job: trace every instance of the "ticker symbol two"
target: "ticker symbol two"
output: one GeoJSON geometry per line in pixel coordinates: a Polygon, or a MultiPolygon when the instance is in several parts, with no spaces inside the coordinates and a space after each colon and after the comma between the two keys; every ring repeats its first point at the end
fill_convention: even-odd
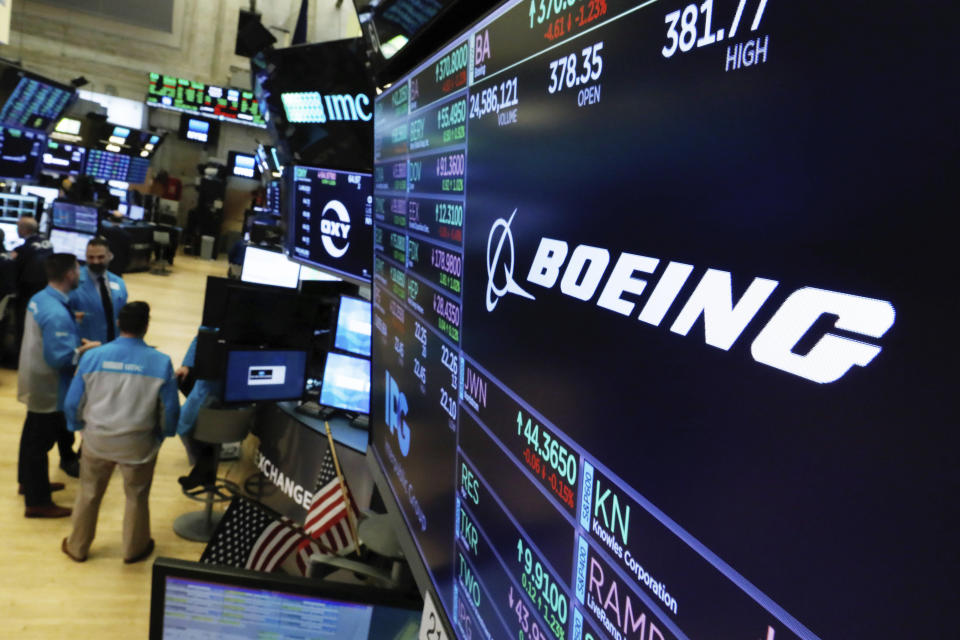
{"type": "Polygon", "coordinates": [[[488,237],[487,252],[487,271],[488,283],[486,295],[486,308],[489,313],[495,309],[499,299],[508,293],[512,293],[533,300],[534,296],[522,289],[515,281],[513,277],[515,254],[514,245],[510,225],[517,212],[516,208],[508,220],[499,217],[492,226],[488,237]],[[503,286],[498,286],[495,282],[495,278],[504,248],[505,241],[509,241],[509,257],[504,257],[503,263],[505,280],[503,286]],[[494,248],[493,247],[495,237],[499,228],[503,228],[494,248]]]}

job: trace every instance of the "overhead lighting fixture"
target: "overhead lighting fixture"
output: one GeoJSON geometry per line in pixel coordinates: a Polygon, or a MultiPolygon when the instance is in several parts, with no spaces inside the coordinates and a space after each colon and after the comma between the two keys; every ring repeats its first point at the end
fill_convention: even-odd
{"type": "Polygon", "coordinates": [[[121,149],[121,147],[115,144],[108,144],[105,149],[108,151],[115,152],[119,152],[121,149]]]}

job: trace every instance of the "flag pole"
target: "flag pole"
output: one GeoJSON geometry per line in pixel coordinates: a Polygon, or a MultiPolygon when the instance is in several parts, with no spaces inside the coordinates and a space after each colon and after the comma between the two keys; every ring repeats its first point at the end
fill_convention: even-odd
{"type": "Polygon", "coordinates": [[[344,499],[347,512],[347,517],[351,532],[358,555],[363,556],[360,545],[358,533],[353,519],[352,504],[340,467],[335,449],[335,445],[329,425],[328,421],[324,422],[330,448],[334,462],[336,472],[344,499]]]}

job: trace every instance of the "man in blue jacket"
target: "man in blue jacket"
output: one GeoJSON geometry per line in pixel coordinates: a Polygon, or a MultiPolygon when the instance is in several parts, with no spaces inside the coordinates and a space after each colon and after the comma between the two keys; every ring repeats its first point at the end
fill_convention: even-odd
{"type": "Polygon", "coordinates": [[[106,344],[117,336],[117,319],[120,309],[127,303],[127,292],[123,278],[108,271],[112,256],[106,239],[94,236],[88,243],[86,249],[86,267],[81,269],[79,286],[70,295],[70,306],[79,316],[78,329],[80,337],[106,344]]]}
{"type": "MultiPolygon", "coordinates": [[[[201,408],[220,405],[223,392],[223,380],[219,379],[197,379],[189,392],[183,405],[177,429],[188,455],[189,461],[193,468],[188,476],[181,476],[178,480],[185,490],[189,490],[201,485],[208,485],[215,482],[217,469],[214,463],[216,446],[196,441],[192,436],[201,408]]],[[[198,337],[194,337],[180,367],[176,372],[177,378],[182,381],[189,376],[191,369],[195,368],[198,337]]]]}
{"type": "Polygon", "coordinates": [[[18,465],[18,475],[25,498],[25,517],[65,517],[70,515],[70,509],[55,505],[51,499],[51,490],[64,488],[60,484],[50,487],[47,453],[66,428],[63,407],[64,398],[77,361],[81,353],[100,344],[80,339],[73,314],[68,307],[68,293],[78,285],[79,276],[76,258],[71,254],[54,254],[46,259],[45,266],[48,285],[30,299],[24,321],[24,333],[18,366],[18,400],[27,405],[27,414],[21,437],[18,465]]]}
{"type": "Polygon", "coordinates": [[[158,453],[163,437],[175,435],[180,409],[176,378],[168,356],[145,344],[143,338],[149,325],[149,305],[144,302],[132,302],[123,307],[118,314],[120,337],[82,357],[64,404],[70,431],[83,430],[83,454],[80,461],[80,491],[75,502],[72,534],[62,542],[62,551],[79,563],[85,560],[94,537],[100,504],[114,468],[118,465],[123,477],[126,502],[123,524],[123,556],[126,564],[146,559],[154,550],[154,541],[150,535],[149,494],[158,453]]]}

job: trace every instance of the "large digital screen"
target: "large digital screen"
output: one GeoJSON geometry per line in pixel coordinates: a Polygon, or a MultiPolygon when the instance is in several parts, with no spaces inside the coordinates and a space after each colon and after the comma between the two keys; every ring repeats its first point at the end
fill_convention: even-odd
{"type": "Polygon", "coordinates": [[[36,130],[45,130],[59,118],[75,98],[76,92],[73,88],[29,72],[21,68],[0,62],[0,123],[16,127],[24,127],[36,130]]]}
{"type": "Polygon", "coordinates": [[[0,126],[0,178],[4,178],[20,180],[32,180],[36,175],[42,152],[46,144],[45,136],[37,132],[28,130],[4,127],[0,126]]]}
{"type": "Polygon", "coordinates": [[[82,174],[84,167],[84,161],[86,154],[86,148],[75,144],[60,142],[53,139],[49,139],[41,161],[41,171],[56,175],[65,174],[75,176],[82,174]]]}
{"type": "Polygon", "coordinates": [[[291,218],[288,222],[288,251],[291,258],[369,283],[371,277],[372,227],[372,180],[370,174],[339,171],[314,167],[294,166],[287,174],[290,186],[288,194],[291,204],[289,210],[291,218]]]}
{"type": "Polygon", "coordinates": [[[149,83],[146,101],[148,106],[196,114],[209,118],[253,126],[264,127],[266,124],[256,99],[252,91],[203,83],[152,72],[149,76],[149,83]]]}
{"type": "Polygon", "coordinates": [[[954,107],[944,98],[941,51],[930,43],[949,41],[947,8],[892,15],[852,5],[719,0],[698,3],[578,0],[556,3],[507,2],[378,96],[375,123],[372,446],[447,615],[461,638],[754,639],[936,637],[949,627],[956,587],[946,565],[956,557],[958,464],[953,359],[944,352],[954,333],[953,242],[942,230],[950,217],[958,141],[954,107]]]}

